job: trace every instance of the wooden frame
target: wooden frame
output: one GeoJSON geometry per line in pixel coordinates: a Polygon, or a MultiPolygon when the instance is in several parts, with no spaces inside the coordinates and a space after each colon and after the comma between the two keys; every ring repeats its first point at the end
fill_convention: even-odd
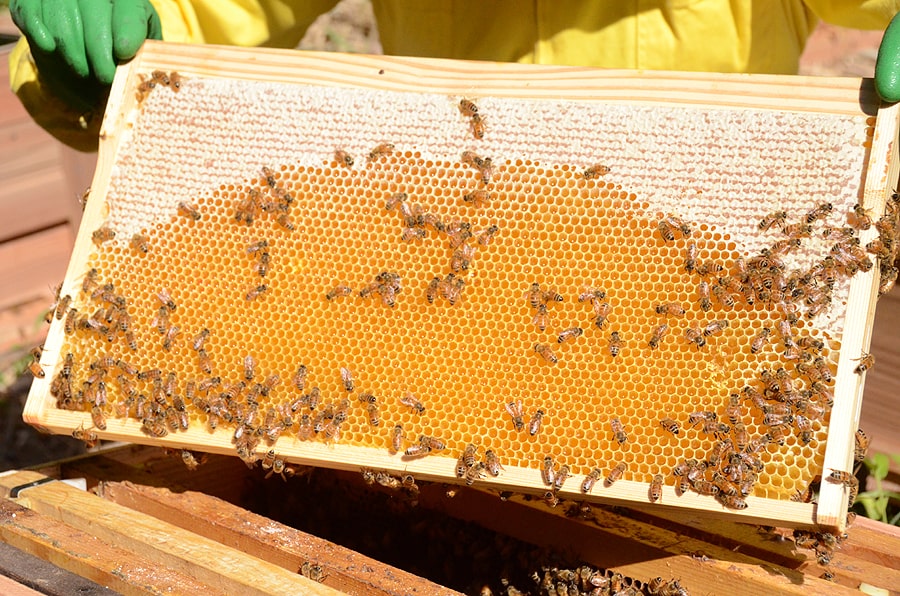
{"type": "MultiPolygon", "coordinates": [[[[540,67],[512,64],[476,64],[437,60],[254,50],[250,60],[245,50],[219,47],[185,46],[148,42],[136,58],[117,72],[101,134],[100,156],[92,193],[62,291],[74,294],[92,249],[91,232],[105,214],[104,198],[123,132],[130,128],[138,114],[135,93],[139,75],[157,69],[174,69],[186,76],[224,76],[241,80],[270,81],[401,91],[430,91],[462,96],[469,94],[654,105],[658,103],[771,110],[877,116],[865,181],[864,206],[881,214],[898,173],[897,138],[900,110],[897,105],[879,109],[871,81],[856,79],[666,73],[639,73],[563,67],[540,67]],[[520,83],[527,74],[527,88],[520,83]]],[[[846,423],[830,431],[824,469],[849,470],[861,402],[863,377],[854,373],[857,355],[868,350],[878,284],[877,269],[852,279],[832,416],[846,423]]],[[[843,526],[848,492],[839,484],[823,483],[819,505],[748,498],[749,507],[742,511],[711,511],[712,499],[691,493],[678,496],[670,486],[663,490],[663,506],[704,512],[710,515],[761,523],[778,522],[798,527],[843,526]]],[[[353,470],[365,467],[407,472],[426,480],[453,480],[453,459],[433,457],[411,461],[365,448],[304,443],[300,448],[279,446],[279,453],[290,461],[353,470]]],[[[48,432],[69,433],[80,425],[91,426],[90,415],[56,410],[48,391],[50,380],[60,366],[59,349],[63,341],[62,322],[56,321],[51,329],[42,361],[48,377],[35,381],[24,414],[26,421],[48,432]]],[[[233,453],[230,437],[195,429],[153,440],[142,434],[135,420],[109,420],[107,430],[97,434],[103,438],[233,453]]],[[[485,487],[539,493],[546,491],[530,469],[509,469],[500,478],[484,480],[485,487]]],[[[602,502],[646,502],[645,483],[621,482],[590,499],[602,502]]],[[[584,499],[573,482],[559,496],[584,499]]],[[[865,242],[875,235],[874,230],[861,234],[865,242]]]]}

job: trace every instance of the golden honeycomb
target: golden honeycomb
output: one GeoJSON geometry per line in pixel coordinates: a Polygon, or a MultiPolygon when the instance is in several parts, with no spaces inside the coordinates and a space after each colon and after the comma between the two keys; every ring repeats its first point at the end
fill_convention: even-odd
{"type": "MultiPolygon", "coordinates": [[[[798,392],[819,378],[828,393],[840,345],[849,273],[839,268],[828,305],[806,318],[810,305],[781,287],[781,300],[760,298],[773,281],[757,271],[752,305],[736,284],[701,308],[700,285],[725,288],[724,276],[740,279],[739,259],[752,262],[778,242],[801,239],[781,256],[784,278],[812,272],[834,243],[821,237],[844,227],[860,186],[846,165],[863,163],[871,123],[858,117],[746,112],[478,99],[488,133],[479,141],[455,97],[187,78],[177,94],[161,87],[144,97],[135,126],[125,137],[110,178],[105,222],[116,238],[100,241],[71,283],[73,316],[59,354],[74,353],[70,398],[55,397],[64,407],[145,420],[157,401],[160,413],[145,431],[150,437],[178,433],[179,396],[192,425],[250,444],[261,456],[270,448],[265,434],[286,419],[274,449],[314,442],[391,451],[394,426],[403,427],[402,451],[417,445],[420,434],[435,437],[447,447],[432,453],[454,459],[471,443],[495,451],[504,467],[539,470],[546,455],[568,466],[579,484],[589,471],[627,463],[623,479],[647,483],[658,473],[670,487],[679,483],[672,470],[686,459],[708,460],[721,439],[739,441],[732,430],[710,432],[696,413],[711,412],[725,425],[731,393],[740,394],[740,419],[752,440],[773,431],[743,388],[766,392],[760,371],[784,369],[798,392]],[[803,375],[779,327],[796,310],[791,341],[824,340],[817,351],[829,372],[803,375]],[[827,198],[834,208],[810,219],[811,231],[801,235],[781,233],[781,226],[801,225],[827,198]],[[510,413],[519,403],[526,428],[537,410],[544,412],[538,433],[518,429],[510,413]],[[116,323],[116,303],[125,305],[136,350],[116,323]],[[761,232],[759,220],[782,208],[785,220],[761,232]],[[208,372],[194,343],[204,328],[208,372]],[[316,409],[301,400],[314,386],[322,393],[316,409]],[[342,425],[320,415],[329,408],[347,414],[342,425]],[[227,404],[225,415],[211,415],[209,404],[218,398],[227,404]],[[302,391],[292,381],[301,364],[308,371],[302,391]],[[410,393],[424,405],[424,413],[400,402],[410,393]],[[610,427],[620,419],[628,439],[621,444],[610,427]],[[690,328],[710,331],[696,344],[685,336],[690,328]],[[659,315],[657,305],[672,303],[685,311],[659,315]],[[622,338],[618,355],[609,352],[612,332],[622,338]],[[346,391],[341,368],[353,373],[353,391],[346,391]],[[206,392],[195,388],[214,376],[222,380],[206,392]],[[366,393],[376,399],[377,426],[367,405],[366,393]],[[355,158],[352,167],[339,162],[338,148],[355,158]],[[574,327],[584,331],[563,342],[558,334],[574,327]],[[754,341],[765,327],[772,331],[759,350],[754,341]],[[696,268],[685,267],[689,247],[696,250],[696,268]],[[665,417],[679,425],[677,436],[660,424],[665,417]],[[104,380],[108,401],[97,398],[97,381],[104,380]],[[601,327],[594,309],[610,305],[601,327]],[[544,358],[535,346],[548,346],[556,362],[544,358]],[[593,288],[606,294],[593,301],[582,296],[593,288]],[[849,142],[836,146],[823,129],[849,142]],[[318,414],[323,432],[308,432],[318,414]],[[778,141],[755,149],[760,138],[778,141]],[[329,296],[340,285],[353,291],[329,296]]],[[[789,402],[782,446],[772,443],[757,452],[762,464],[750,494],[782,501],[805,489],[822,470],[828,427],[825,393],[808,397],[817,415],[789,402]],[[810,420],[803,434],[801,412],[810,420]]]]}

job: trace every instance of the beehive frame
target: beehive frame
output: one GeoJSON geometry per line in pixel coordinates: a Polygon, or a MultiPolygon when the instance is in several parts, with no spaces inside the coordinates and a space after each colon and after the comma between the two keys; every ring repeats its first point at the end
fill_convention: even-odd
{"type": "MultiPolygon", "coordinates": [[[[452,180],[462,180],[474,188],[478,178],[474,169],[457,163],[463,150],[483,151],[481,144],[471,136],[470,122],[455,108],[460,98],[471,98],[483,107],[489,134],[502,134],[505,119],[493,107],[507,102],[519,108],[549,104],[554,110],[560,105],[576,111],[580,106],[611,111],[639,108],[649,117],[664,118],[681,109],[728,114],[755,114],[757,124],[763,126],[773,114],[789,124],[794,116],[814,122],[817,116],[843,121],[858,148],[848,179],[853,191],[843,201],[860,201],[875,215],[883,212],[897,174],[896,142],[899,116],[896,107],[880,108],[870,82],[857,79],[811,79],[753,76],[696,75],[665,73],[640,73],[570,68],[465,63],[431,60],[389,58],[172,45],[148,42],[136,59],[118,71],[101,134],[100,158],[85,216],[61,294],[78,295],[87,269],[96,263],[98,249],[91,236],[106,221],[119,231],[120,255],[129,253],[128,240],[133,233],[152,229],[170,234],[179,219],[172,202],[206,196],[200,206],[217,206],[233,216],[235,205],[228,200],[237,189],[262,182],[260,167],[273,166],[279,179],[292,180],[291,158],[263,156],[253,163],[239,164],[224,178],[217,162],[235,159],[234,147],[211,147],[204,162],[223,185],[209,185],[207,177],[172,167],[162,177],[173,192],[165,219],[134,208],[128,218],[110,211],[110,199],[122,206],[145,189],[128,187],[128,175],[121,173],[144,158],[133,149],[140,140],[134,134],[154,116],[152,100],[169,92],[169,101],[180,101],[179,95],[159,87],[140,100],[135,92],[154,70],[177,71],[185,80],[185,95],[189,95],[191,81],[210,81],[236,89],[264,85],[252,95],[253,102],[265,101],[267,84],[324,93],[326,98],[351,96],[350,105],[366,104],[364,100],[422,101],[431,110],[435,102],[446,111],[447,126],[458,130],[443,137],[433,132],[428,150],[416,145],[405,151],[402,142],[383,165],[377,157],[365,164],[364,148],[407,135],[424,134],[410,114],[398,119],[399,133],[383,128],[380,139],[368,138],[353,144],[353,129],[337,139],[340,124],[325,122],[325,137],[307,140],[318,147],[314,156],[304,158],[310,171],[343,172],[332,156],[335,148],[353,148],[358,161],[351,172],[372,177],[400,164],[409,167],[430,163],[452,180]],[[135,218],[145,226],[128,227],[135,218]]],[[[542,397],[543,402],[504,387],[481,387],[482,400],[490,403],[488,416],[506,428],[492,433],[496,444],[473,437],[453,441],[454,450],[417,459],[389,453],[387,431],[398,418],[405,422],[407,435],[419,432],[409,421],[415,417],[397,405],[398,391],[396,381],[391,387],[390,406],[384,406],[379,439],[372,445],[297,441],[285,433],[273,447],[286,461],[351,469],[367,468],[410,473],[421,479],[460,482],[454,473],[457,456],[468,441],[502,452],[504,440],[527,446],[529,439],[514,434],[503,404],[524,398],[528,416],[539,406],[548,410],[546,425],[565,419],[563,412],[553,411],[553,397],[542,397]]],[[[831,419],[843,422],[828,425],[822,470],[849,470],[861,400],[863,375],[853,374],[860,354],[868,348],[878,284],[878,267],[852,277],[842,291],[847,306],[832,316],[841,331],[839,338],[830,336],[833,346],[839,344],[831,419]]],[[[554,153],[532,145],[510,156],[495,154],[498,180],[534,171],[569,184],[585,185],[581,169],[601,161],[610,167],[610,174],[593,195],[626,212],[652,229],[638,238],[651,238],[656,221],[641,192],[629,192],[636,184],[616,183],[617,154],[597,156],[589,147],[582,147],[577,129],[561,115],[559,121],[521,122],[526,131],[534,124],[536,129],[553,136],[546,145],[563,146],[562,153],[569,158],[553,160],[554,153]]],[[[715,499],[690,492],[677,495],[669,477],[662,493],[661,506],[684,508],[751,521],[809,527],[815,525],[839,527],[843,522],[848,493],[841,485],[823,482],[818,504],[794,502],[783,498],[748,497],[746,510],[724,509],[715,499]]],[[[26,421],[49,432],[67,433],[93,425],[90,413],[57,409],[49,390],[52,378],[60,372],[66,337],[63,320],[56,320],[51,328],[41,362],[48,376],[35,381],[25,412],[26,421]]],[[[149,438],[135,419],[107,417],[107,430],[98,432],[99,437],[233,454],[232,429],[210,433],[204,424],[193,423],[187,431],[149,438]]],[[[565,440],[561,446],[537,444],[522,448],[533,458],[525,465],[507,465],[499,477],[488,476],[477,481],[485,487],[542,494],[547,490],[540,478],[540,454],[551,455],[567,463],[565,440]]],[[[580,460],[574,467],[579,473],[560,489],[558,497],[604,502],[647,503],[648,487],[646,473],[599,489],[586,496],[579,491],[583,474],[591,467],[580,460]]],[[[703,217],[684,200],[688,195],[708,211],[716,209],[701,197],[703,187],[687,193],[683,187],[670,209],[698,226],[703,217]]],[[[551,338],[534,330],[521,286],[514,286],[504,299],[521,303],[511,308],[531,337],[551,338]]],[[[338,308],[361,308],[383,317],[403,310],[353,296],[347,303],[337,299],[338,308]]],[[[344,364],[331,358],[329,372],[311,370],[318,384],[330,383],[329,395],[338,397],[337,369],[344,364]]],[[[385,193],[368,193],[357,203],[383,219],[400,215],[384,215],[385,193]]],[[[590,307],[576,302],[577,286],[564,287],[568,315],[579,309],[585,321],[590,307]]],[[[728,358],[728,351],[742,349],[734,338],[713,354],[690,356],[692,362],[728,358]]],[[[309,294],[324,302],[324,292],[343,280],[319,273],[317,288],[309,294]]],[[[429,308],[424,299],[426,278],[415,290],[407,283],[397,302],[416,293],[417,309],[429,308]]],[[[392,238],[377,238],[386,247],[395,246],[409,258],[412,243],[401,242],[399,224],[392,238]]],[[[649,323],[644,338],[636,331],[626,340],[636,352],[646,353],[645,340],[654,324],[649,323]]],[[[608,413],[600,413],[596,422],[598,440],[609,444],[608,413]]],[[[357,382],[376,389],[379,383],[351,361],[347,364],[357,372],[357,382]]],[[[588,202],[578,197],[560,205],[576,215],[588,208],[588,202]]],[[[472,207],[460,205],[458,200],[441,206],[443,216],[450,217],[472,207]]],[[[357,291],[381,269],[374,265],[362,269],[372,274],[351,280],[357,291]]],[[[703,230],[704,236],[724,243],[728,235],[707,224],[703,230]]],[[[541,282],[545,288],[555,287],[552,274],[540,278],[529,270],[528,281],[541,282]]],[[[204,122],[181,119],[177,124],[179,131],[204,127],[204,122]]],[[[463,350],[441,375],[453,376],[452,364],[463,364],[470,356],[463,350]]],[[[536,370],[548,370],[533,352],[529,356],[536,370]]],[[[230,380],[240,379],[240,362],[233,362],[230,380]]],[[[637,430],[638,438],[656,437],[661,431],[637,430]]],[[[365,428],[365,415],[355,413],[355,429],[365,428]]],[[[279,370],[283,385],[290,385],[291,370],[279,370]]],[[[659,240],[652,244],[669,255],[669,243],[659,240]]],[[[438,422],[432,421],[427,431],[440,435],[438,422]]],[[[873,230],[859,233],[864,242],[874,238],[873,230]]],[[[181,235],[179,244],[190,245],[192,235],[181,235]]],[[[199,329],[190,329],[181,340],[186,343],[199,329]]],[[[582,361],[605,357],[598,353],[581,356],[582,361]]],[[[652,446],[666,447],[665,439],[653,438],[652,446]]],[[[453,313],[454,306],[441,305],[441,313],[453,313]]],[[[606,471],[614,461],[595,462],[606,471]]],[[[270,447],[263,442],[256,448],[261,455],[270,447]]],[[[238,290],[240,297],[252,286],[249,282],[238,290]]],[[[535,440],[544,440],[549,434],[545,428],[535,440]]],[[[771,203],[776,207],[785,206],[783,197],[771,203]]],[[[614,292],[602,278],[596,284],[614,292]]],[[[668,337],[668,342],[683,342],[681,337],[668,337]]],[[[535,221],[549,213],[539,209],[535,221]]],[[[605,345],[598,333],[594,345],[605,345]]],[[[722,412],[719,406],[708,401],[704,403],[722,412]]],[[[140,319],[146,327],[153,316],[140,319]]],[[[590,331],[591,322],[578,321],[590,331]]],[[[541,382],[526,374],[532,384],[541,382]]],[[[593,440],[580,435],[578,442],[593,440]]],[[[564,326],[554,322],[556,332],[564,326]]],[[[280,265],[277,256],[271,268],[280,265]]]]}

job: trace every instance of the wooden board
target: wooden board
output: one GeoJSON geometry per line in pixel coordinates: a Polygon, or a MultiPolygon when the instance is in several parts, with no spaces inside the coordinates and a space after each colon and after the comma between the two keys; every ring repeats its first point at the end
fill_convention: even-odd
{"type": "MultiPolygon", "coordinates": [[[[461,487],[448,499],[446,485],[422,483],[418,507],[439,515],[436,525],[464,520],[529,543],[561,550],[596,567],[610,569],[644,582],[654,577],[679,578],[690,593],[721,592],[723,585],[740,594],[802,593],[848,593],[863,583],[895,591],[900,582],[898,528],[860,518],[855,522],[827,568],[817,565],[810,550],[796,548],[788,532],[668,510],[640,511],[596,506],[584,519],[562,515],[576,504],[570,503],[552,510],[537,500],[527,501],[518,496],[503,502],[494,494],[461,487]],[[819,578],[828,569],[839,585],[829,584],[819,578]]],[[[336,490],[364,499],[368,495],[350,489],[363,484],[358,475],[320,469],[304,480],[285,483],[276,477],[258,486],[251,480],[260,476],[232,458],[214,457],[191,473],[174,457],[154,448],[127,447],[60,464],[54,472],[63,476],[87,475],[89,486],[114,479],[99,490],[107,498],[165,521],[182,517],[184,527],[228,544],[240,541],[242,550],[290,569],[305,559],[320,539],[208,497],[209,493],[223,490],[223,485],[256,487],[243,498],[271,501],[289,500],[294,493],[315,490],[316,485],[337,482],[336,490]],[[254,537],[259,529],[274,528],[267,539],[259,543],[254,537]],[[190,513],[206,510],[207,505],[216,511],[208,516],[190,513]]],[[[379,575],[365,571],[365,565],[346,566],[344,556],[357,556],[331,544],[324,551],[336,554],[317,558],[322,565],[333,565],[338,575],[347,573],[361,580],[379,575]]],[[[339,517],[342,509],[366,507],[366,503],[352,499],[348,502],[333,502],[322,514],[339,517]]],[[[387,559],[393,555],[386,550],[374,556],[387,559]]],[[[391,584],[375,583],[388,592],[391,584]]],[[[232,502],[240,506],[240,497],[232,502]]]]}
{"type": "MultiPolygon", "coordinates": [[[[19,503],[39,514],[62,522],[107,543],[129,551],[142,553],[152,567],[191,578],[206,585],[215,592],[230,594],[283,594],[301,592],[309,594],[334,594],[338,592],[297,574],[194,534],[177,526],[160,521],[112,503],[58,481],[53,481],[19,492],[19,503]]],[[[0,491],[9,497],[11,489],[46,478],[33,472],[21,472],[0,476],[0,491]]],[[[194,589],[185,587],[185,593],[199,593],[194,589]]],[[[170,585],[184,585],[173,578],[170,585]]],[[[125,555],[124,560],[135,558],[125,555]]]]}
{"type": "MultiPolygon", "coordinates": [[[[422,89],[457,96],[473,93],[495,97],[606,102],[610,104],[687,106],[788,111],[864,116],[876,114],[876,98],[870,82],[857,79],[818,79],[666,73],[636,73],[572,68],[456,63],[448,61],[310,54],[301,55],[259,50],[250,61],[242,51],[230,48],[186,47],[148,43],[139,57],[118,74],[103,129],[100,159],[93,187],[97,196],[105,196],[124,132],[134,125],[136,100],[133,92],[140,74],[158,68],[177,70],[186,76],[218,76],[251,81],[270,81],[421,93],[422,89]]],[[[849,466],[861,401],[862,379],[853,373],[858,355],[868,349],[878,279],[874,272],[852,278],[838,370],[834,419],[847,422],[829,436],[824,469],[844,470],[849,466]]],[[[746,511],[719,511],[710,498],[689,494],[679,496],[668,486],[663,491],[663,506],[701,511],[758,522],[776,520],[805,528],[818,524],[835,527],[842,525],[847,498],[844,486],[825,483],[819,505],[749,498],[746,511]]],[[[354,470],[362,466],[415,473],[418,478],[452,480],[452,457],[409,461],[374,450],[341,445],[305,444],[301,446],[279,444],[278,452],[290,461],[354,470]]],[[[864,205],[880,214],[897,173],[896,136],[900,111],[896,106],[878,111],[865,178],[864,205]]],[[[67,433],[81,425],[91,425],[88,414],[56,411],[47,393],[49,379],[58,366],[63,336],[59,323],[50,331],[44,363],[48,370],[48,379],[35,383],[25,414],[26,421],[49,431],[67,433]]],[[[74,293],[93,248],[90,235],[107,210],[101,201],[90,201],[63,290],[74,293]]],[[[151,442],[175,447],[188,446],[219,453],[232,451],[230,436],[193,429],[151,442]]],[[[498,479],[485,480],[485,485],[498,489],[541,493],[546,490],[531,470],[510,469],[498,479]]],[[[646,483],[625,481],[592,498],[601,502],[646,501],[646,483]]],[[[110,420],[102,438],[150,442],[134,420],[110,420]]],[[[573,486],[560,491],[561,496],[576,497],[579,489],[573,486]]]]}

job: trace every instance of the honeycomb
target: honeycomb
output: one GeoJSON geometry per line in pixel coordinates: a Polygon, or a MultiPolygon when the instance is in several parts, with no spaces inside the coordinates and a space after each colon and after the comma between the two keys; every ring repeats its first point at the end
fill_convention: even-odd
{"type": "Polygon", "coordinates": [[[133,127],[123,131],[92,253],[66,284],[73,301],[60,354],[74,354],[67,395],[54,387],[58,406],[93,413],[96,427],[109,417],[144,419],[145,442],[189,426],[229,438],[247,460],[310,443],[353,445],[385,453],[426,451],[419,436],[434,437],[430,454],[455,459],[471,444],[495,453],[504,467],[539,470],[548,455],[578,478],[625,462],[624,480],[648,483],[660,473],[668,486],[679,484],[672,471],[685,460],[711,460],[721,441],[757,441],[778,426],[778,439],[755,452],[761,462],[748,494],[781,501],[803,492],[822,471],[828,428],[828,406],[851,274],[844,266],[825,268],[834,279],[827,303],[774,284],[781,299],[772,299],[768,255],[780,260],[784,278],[822,275],[821,263],[858,199],[872,122],[860,116],[477,98],[486,131],[482,140],[456,97],[187,77],[177,92],[160,86],[142,98],[133,127]],[[785,383],[807,390],[818,379],[823,389],[800,404],[776,397],[785,383]],[[745,388],[755,389],[785,424],[770,423],[745,388]],[[804,373],[798,354],[806,351],[824,359],[816,373],[804,373]],[[790,313],[798,314],[786,337],[805,346],[791,350],[781,330],[790,313]],[[784,216],[762,231],[760,221],[781,209],[784,216]],[[806,235],[781,231],[810,221],[806,235]],[[747,428],[743,439],[732,426],[737,418],[747,428]],[[620,420],[625,437],[617,437],[611,421],[620,420]],[[742,285],[740,261],[752,263],[742,285]],[[610,350],[613,332],[620,339],[615,357],[610,350]],[[734,393],[740,395],[738,412],[728,406],[734,393]],[[713,288],[704,309],[701,286],[713,288]],[[128,330],[119,325],[123,304],[128,330]]]}

